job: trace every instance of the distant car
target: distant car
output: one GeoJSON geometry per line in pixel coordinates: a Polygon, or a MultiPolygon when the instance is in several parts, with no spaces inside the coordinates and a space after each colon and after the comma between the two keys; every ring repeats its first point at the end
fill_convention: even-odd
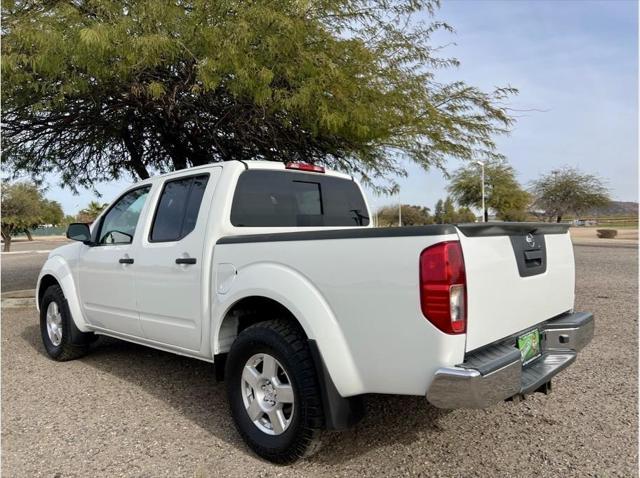
{"type": "Polygon", "coordinates": [[[574,226],[583,227],[588,227],[597,225],[597,221],[593,220],[574,220],[573,223],[574,226]]]}
{"type": "Polygon", "coordinates": [[[210,362],[224,372],[232,416],[242,437],[257,454],[276,463],[290,463],[314,449],[320,429],[344,429],[362,417],[361,396],[373,393],[419,395],[441,408],[481,408],[521,394],[550,391],[550,378],[571,364],[593,335],[593,315],[574,311],[574,257],[567,225],[543,223],[482,223],[373,229],[362,189],[351,177],[311,165],[232,161],[156,176],[131,186],[96,220],[91,230],[87,224],[70,224],[67,237],[78,241],[52,251],[40,274],[37,287],[42,339],[51,359],[68,360],[84,354],[96,334],[106,335],[210,362]]]}

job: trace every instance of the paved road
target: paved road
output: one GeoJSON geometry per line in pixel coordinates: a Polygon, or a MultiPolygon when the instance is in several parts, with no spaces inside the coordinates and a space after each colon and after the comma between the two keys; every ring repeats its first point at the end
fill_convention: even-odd
{"type": "Polygon", "coordinates": [[[39,335],[36,312],[31,308],[2,310],[2,476],[15,477],[113,477],[201,477],[436,476],[495,477],[510,476],[637,476],[638,255],[636,250],[623,248],[577,247],[576,251],[577,269],[577,309],[593,311],[598,319],[595,338],[573,366],[555,379],[551,396],[536,395],[519,404],[505,402],[487,410],[440,411],[428,405],[421,397],[372,396],[367,399],[367,416],[354,430],[326,435],[326,446],[313,458],[288,467],[277,467],[255,458],[241,441],[228,414],[223,384],[216,384],[209,364],[118,341],[99,342],[89,356],[73,362],[57,363],[45,358],[39,335]]]}
{"type": "Polygon", "coordinates": [[[12,243],[11,252],[1,254],[2,267],[1,286],[1,291],[3,292],[36,288],[35,287],[38,275],[42,266],[46,260],[49,251],[68,242],[65,238],[56,240],[48,239],[46,240],[40,240],[17,242],[12,243]]]}

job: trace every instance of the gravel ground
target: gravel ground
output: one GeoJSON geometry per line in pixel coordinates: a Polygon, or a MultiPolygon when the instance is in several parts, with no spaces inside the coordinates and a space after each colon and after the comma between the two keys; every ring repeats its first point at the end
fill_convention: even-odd
{"type": "Polygon", "coordinates": [[[637,430],[638,298],[637,251],[629,248],[577,247],[577,309],[593,311],[598,319],[594,342],[584,350],[576,363],[554,380],[554,391],[550,396],[536,395],[521,403],[503,403],[487,410],[440,411],[418,397],[375,396],[367,398],[367,418],[353,430],[326,435],[326,444],[316,456],[289,467],[277,467],[254,457],[241,441],[228,414],[223,384],[216,384],[209,364],[113,340],[101,342],[89,356],[74,362],[56,363],[44,357],[34,308],[3,308],[2,324],[2,477],[140,476],[147,477],[324,476],[637,476],[637,430]]]}

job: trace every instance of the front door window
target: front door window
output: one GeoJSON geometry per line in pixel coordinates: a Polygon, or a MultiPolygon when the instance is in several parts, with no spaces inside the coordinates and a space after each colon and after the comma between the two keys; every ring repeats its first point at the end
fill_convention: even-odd
{"type": "Polygon", "coordinates": [[[150,189],[150,186],[145,186],[131,191],[120,198],[109,210],[102,221],[100,226],[98,244],[104,245],[129,244],[133,241],[133,238],[139,217],[150,189]]]}

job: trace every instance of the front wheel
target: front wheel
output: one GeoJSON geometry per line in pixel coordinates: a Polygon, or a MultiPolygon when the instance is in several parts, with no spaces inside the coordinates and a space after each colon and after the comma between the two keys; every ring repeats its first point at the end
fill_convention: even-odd
{"type": "Polygon", "coordinates": [[[90,342],[93,338],[93,334],[80,332],[75,327],[63,292],[59,285],[53,285],[45,290],[40,306],[40,326],[43,343],[46,351],[50,358],[59,361],[71,360],[85,355],[88,350],[90,342]]]}
{"type": "Polygon", "coordinates": [[[232,415],[239,432],[250,447],[260,456],[275,463],[286,464],[315,452],[319,447],[319,434],[324,422],[319,387],[315,369],[306,338],[297,325],[285,321],[273,320],[258,323],[244,330],[235,341],[228,356],[226,373],[227,391],[232,415]]]}

